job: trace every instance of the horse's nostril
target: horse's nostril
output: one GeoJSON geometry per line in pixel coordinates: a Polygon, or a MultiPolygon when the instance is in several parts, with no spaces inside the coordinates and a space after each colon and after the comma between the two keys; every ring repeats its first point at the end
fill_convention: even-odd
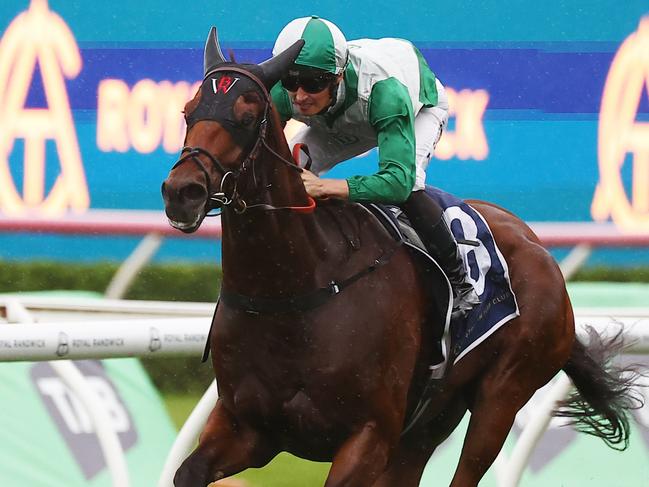
{"type": "Polygon", "coordinates": [[[193,200],[204,200],[207,196],[207,192],[205,188],[199,184],[190,184],[182,188],[180,192],[182,197],[186,199],[193,200]]]}

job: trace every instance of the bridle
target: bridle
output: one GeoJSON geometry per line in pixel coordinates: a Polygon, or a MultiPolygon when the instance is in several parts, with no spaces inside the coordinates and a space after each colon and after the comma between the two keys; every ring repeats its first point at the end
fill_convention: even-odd
{"type": "Polygon", "coordinates": [[[257,188],[257,181],[254,168],[257,159],[263,147],[280,161],[293,170],[302,172],[301,168],[293,161],[286,158],[268,145],[267,138],[269,114],[272,103],[271,97],[263,82],[256,76],[247,70],[234,66],[227,66],[213,69],[206,74],[203,81],[218,72],[234,72],[244,76],[253,81],[262,92],[264,99],[264,111],[258,129],[256,139],[254,144],[237,169],[228,169],[212,154],[204,148],[186,146],[182,148],[179,160],[172,167],[171,171],[189,160],[201,170],[205,177],[208,194],[205,206],[205,216],[215,216],[219,214],[210,214],[211,210],[231,207],[238,213],[242,213],[249,209],[276,210],[291,210],[299,212],[311,212],[315,207],[315,202],[310,196],[308,206],[286,206],[278,207],[268,204],[258,204],[248,205],[238,190],[239,180],[242,174],[251,169],[254,181],[253,188],[257,188]],[[200,157],[201,155],[207,158],[213,168],[221,174],[221,180],[218,190],[213,190],[208,169],[200,157]],[[226,188],[229,183],[232,188],[226,188]]]}
{"type": "MultiPolygon", "coordinates": [[[[263,148],[284,164],[293,170],[303,172],[297,163],[282,156],[268,144],[267,137],[269,114],[272,104],[270,95],[262,81],[248,71],[234,66],[212,69],[205,78],[211,76],[215,73],[225,71],[237,73],[247,77],[257,85],[263,94],[265,103],[264,111],[259,127],[254,145],[243,160],[238,169],[227,170],[214,155],[202,147],[183,147],[181,157],[174,165],[172,170],[185,162],[190,161],[197,165],[205,176],[208,192],[205,215],[213,208],[233,208],[235,212],[241,213],[254,208],[268,211],[285,210],[301,213],[312,213],[316,205],[314,200],[309,196],[307,206],[283,206],[279,207],[268,204],[247,205],[236,188],[242,174],[250,168],[254,176],[254,164],[263,148]],[[211,186],[208,168],[199,156],[204,156],[222,176],[219,190],[215,192],[211,186]],[[232,179],[232,188],[229,192],[226,183],[232,179]]],[[[322,305],[363,277],[386,265],[401,245],[403,241],[400,236],[396,243],[365,267],[351,276],[338,281],[332,280],[325,286],[300,295],[283,298],[269,298],[245,295],[230,291],[224,285],[221,289],[219,301],[233,308],[243,310],[251,314],[268,313],[305,312],[322,305]]]]}

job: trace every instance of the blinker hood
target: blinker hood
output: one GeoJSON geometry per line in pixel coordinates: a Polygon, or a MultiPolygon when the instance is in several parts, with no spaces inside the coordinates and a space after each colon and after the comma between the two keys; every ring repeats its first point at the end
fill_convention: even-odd
{"type": "MultiPolygon", "coordinates": [[[[301,38],[284,51],[258,65],[260,72],[256,73],[264,84],[268,92],[282,78],[298,56],[304,45],[304,40],[301,38]]],[[[218,38],[216,27],[211,27],[206,42],[204,52],[204,76],[222,64],[227,62],[221,50],[218,38]]]]}
{"type": "Polygon", "coordinates": [[[304,40],[299,40],[286,50],[274,57],[258,65],[238,65],[231,62],[227,62],[220,47],[216,27],[211,27],[206,42],[204,52],[204,78],[201,88],[201,95],[198,105],[187,117],[187,124],[188,130],[200,120],[207,120],[216,121],[231,134],[234,140],[240,147],[247,148],[254,142],[256,131],[259,123],[248,126],[244,126],[235,119],[233,110],[237,97],[246,92],[255,91],[262,95],[262,99],[267,100],[268,93],[261,93],[262,89],[257,83],[244,74],[227,70],[227,66],[242,68],[248,71],[262,82],[267,92],[283,77],[298,55],[304,44],[304,40]],[[223,68],[223,71],[213,72],[218,68],[223,68]]]}
{"type": "Polygon", "coordinates": [[[205,78],[201,87],[201,95],[197,107],[187,115],[187,126],[188,130],[197,122],[203,120],[216,121],[231,134],[234,140],[240,147],[247,148],[254,140],[258,123],[245,126],[235,120],[233,110],[236,100],[241,94],[252,91],[258,92],[263,97],[257,84],[248,77],[233,72],[219,71],[205,78]]]}

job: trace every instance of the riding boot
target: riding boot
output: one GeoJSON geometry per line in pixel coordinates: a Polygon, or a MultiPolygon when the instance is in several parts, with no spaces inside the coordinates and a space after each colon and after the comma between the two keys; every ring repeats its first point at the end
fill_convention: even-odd
{"type": "Polygon", "coordinates": [[[401,206],[413,227],[423,242],[426,249],[439,264],[450,281],[453,291],[453,313],[464,315],[480,302],[479,298],[472,285],[467,278],[466,270],[455,239],[443,218],[441,207],[423,191],[414,191],[410,196],[401,206]]]}

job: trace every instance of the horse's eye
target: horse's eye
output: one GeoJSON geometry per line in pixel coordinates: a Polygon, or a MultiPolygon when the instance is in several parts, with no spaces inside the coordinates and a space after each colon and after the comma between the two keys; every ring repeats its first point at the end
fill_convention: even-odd
{"type": "Polygon", "coordinates": [[[260,98],[258,94],[254,92],[247,92],[242,95],[242,96],[245,103],[249,104],[260,103],[260,98]]]}
{"type": "Polygon", "coordinates": [[[255,117],[252,113],[248,112],[243,115],[240,123],[244,126],[246,127],[251,126],[255,119],[255,117]]]}

